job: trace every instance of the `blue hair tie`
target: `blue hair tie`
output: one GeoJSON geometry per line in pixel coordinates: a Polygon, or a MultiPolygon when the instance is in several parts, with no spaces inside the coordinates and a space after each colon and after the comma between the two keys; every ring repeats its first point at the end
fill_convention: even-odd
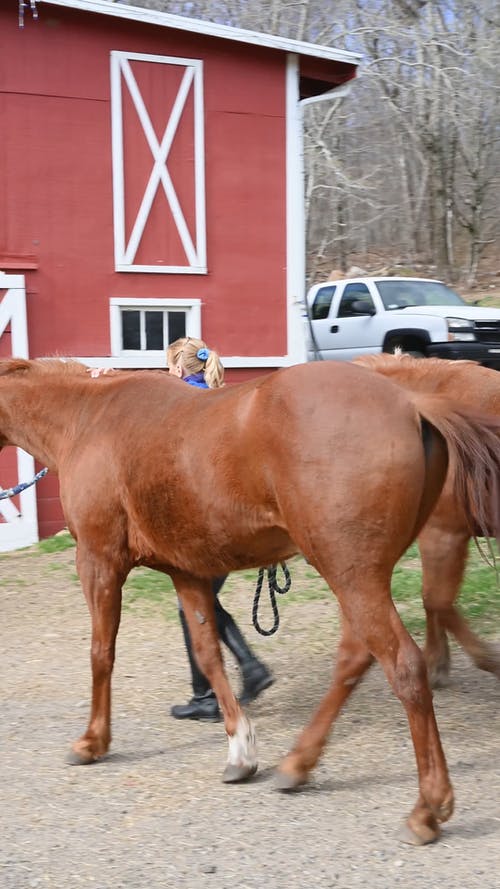
{"type": "Polygon", "coordinates": [[[206,348],[201,348],[197,351],[196,355],[198,359],[202,361],[206,361],[208,359],[209,355],[209,350],[206,348]]]}

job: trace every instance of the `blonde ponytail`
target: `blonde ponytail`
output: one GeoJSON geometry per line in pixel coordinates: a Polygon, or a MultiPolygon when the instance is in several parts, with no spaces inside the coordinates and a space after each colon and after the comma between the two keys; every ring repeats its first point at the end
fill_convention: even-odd
{"type": "Polygon", "coordinates": [[[205,382],[209,388],[218,388],[224,385],[224,368],[217,352],[211,349],[200,339],[188,337],[183,337],[168,346],[167,353],[167,363],[175,365],[180,364],[185,375],[203,373],[205,382]]]}

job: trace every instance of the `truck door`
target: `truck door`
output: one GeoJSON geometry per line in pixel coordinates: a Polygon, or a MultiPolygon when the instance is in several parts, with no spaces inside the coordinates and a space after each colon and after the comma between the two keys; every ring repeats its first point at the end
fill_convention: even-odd
{"type": "Polygon", "coordinates": [[[361,282],[353,282],[346,285],[338,299],[332,302],[329,317],[329,330],[328,347],[322,357],[340,360],[351,360],[362,354],[381,351],[381,337],[380,322],[377,313],[377,308],[367,285],[361,282]],[[361,301],[366,307],[366,314],[359,314],[359,305],[361,301]],[[357,310],[352,306],[357,303],[357,310]]]}

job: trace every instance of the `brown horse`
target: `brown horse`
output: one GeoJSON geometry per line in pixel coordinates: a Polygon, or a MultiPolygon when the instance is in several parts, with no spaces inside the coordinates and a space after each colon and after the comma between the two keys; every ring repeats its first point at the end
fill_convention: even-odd
{"type": "Polygon", "coordinates": [[[234,570],[276,563],[301,551],[336,592],[343,618],[342,636],[331,685],[312,720],[279,768],[279,788],[288,790],[304,784],[320,756],[335,717],[375,657],[407,713],[418,765],[419,797],[405,827],[404,839],[417,844],[433,841],[452,812],[453,794],[437,727],[423,656],[402,624],[389,594],[393,566],[424,526],[445,482],[449,452],[456,465],[456,496],[481,527],[492,510],[500,520],[500,420],[475,414],[436,396],[415,395],[364,368],[332,362],[292,367],[241,385],[205,392],[160,372],[115,373],[93,380],[77,362],[0,360],[0,445],[19,445],[59,474],[61,498],[69,529],[77,540],[77,567],[92,619],[92,703],[88,729],[73,745],[73,759],[84,764],[104,756],[111,740],[111,679],[123,584],[132,567],[144,564],[170,575],[183,605],[199,663],[217,695],[230,745],[224,781],[239,781],[253,774],[257,767],[254,731],[228,684],[216,635],[210,579],[234,570]]]}
{"type": "MultiPolygon", "coordinates": [[[[418,538],[423,574],[423,598],[426,615],[426,640],[424,652],[432,685],[446,684],[450,670],[450,656],[447,633],[451,633],[479,668],[492,673],[500,679],[500,648],[479,638],[471,629],[455,604],[464,575],[470,539],[477,531],[454,494],[453,468],[450,467],[449,477],[436,507],[418,538]]],[[[378,355],[362,357],[355,362],[371,368],[412,391],[443,394],[463,404],[500,416],[500,375],[498,371],[486,368],[469,361],[450,361],[438,359],[418,360],[408,355],[378,355]]],[[[489,529],[495,536],[498,531],[490,518],[489,529]]]]}

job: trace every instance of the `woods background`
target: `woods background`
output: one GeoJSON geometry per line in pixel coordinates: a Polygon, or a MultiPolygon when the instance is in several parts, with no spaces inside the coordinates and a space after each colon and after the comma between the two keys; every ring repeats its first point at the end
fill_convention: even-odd
{"type": "Polygon", "coordinates": [[[304,107],[306,134],[305,154],[308,281],[319,280],[333,268],[344,272],[354,264],[374,273],[396,267],[438,276],[467,288],[500,276],[500,161],[498,150],[500,135],[500,8],[498,0],[303,0],[198,0],[177,3],[166,0],[134,0],[135,5],[336,47],[363,54],[358,74],[347,97],[304,107]]]}

